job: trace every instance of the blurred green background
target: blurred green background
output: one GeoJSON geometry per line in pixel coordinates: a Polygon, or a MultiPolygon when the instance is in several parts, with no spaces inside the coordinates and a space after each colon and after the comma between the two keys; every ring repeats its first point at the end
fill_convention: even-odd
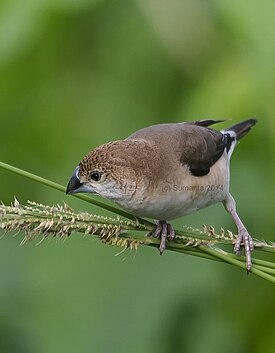
{"type": "MultiPolygon", "coordinates": [[[[153,124],[210,118],[233,120],[226,125],[251,117],[259,118],[259,124],[239,145],[232,159],[232,175],[231,190],[236,199],[239,212],[248,228],[255,237],[275,240],[273,221],[274,194],[275,102],[275,50],[274,1],[224,0],[172,0],[168,1],[146,0],[89,0],[2,0],[0,4],[0,160],[65,185],[75,167],[85,154],[93,148],[108,141],[123,138],[140,128],[153,124]]],[[[160,257],[155,249],[140,248],[136,254],[128,251],[116,258],[119,248],[109,247],[90,237],[73,234],[68,241],[50,239],[37,246],[35,242],[19,247],[23,234],[4,236],[0,242],[0,352],[19,353],[92,352],[146,353],[183,352],[202,353],[229,352],[274,352],[275,314],[274,289],[271,284],[230,266],[168,252],[160,257]]],[[[66,202],[75,209],[103,213],[92,206],[8,172],[0,169],[0,199],[9,205],[15,195],[22,204],[29,200],[49,204],[66,202]]],[[[184,224],[201,227],[203,223],[235,230],[233,222],[221,205],[216,205],[172,223],[179,228],[184,224]]]]}

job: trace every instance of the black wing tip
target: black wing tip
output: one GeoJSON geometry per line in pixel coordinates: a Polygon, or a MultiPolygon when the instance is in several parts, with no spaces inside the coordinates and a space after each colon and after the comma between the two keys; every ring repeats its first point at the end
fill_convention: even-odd
{"type": "Polygon", "coordinates": [[[212,119],[205,119],[203,120],[199,120],[191,122],[187,122],[190,124],[199,126],[206,127],[219,123],[225,122],[229,120],[227,119],[216,120],[212,119]]]}

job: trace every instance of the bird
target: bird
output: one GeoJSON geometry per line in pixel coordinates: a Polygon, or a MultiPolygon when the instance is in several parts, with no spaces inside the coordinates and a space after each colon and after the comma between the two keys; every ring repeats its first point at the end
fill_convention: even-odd
{"type": "Polygon", "coordinates": [[[70,179],[66,190],[66,194],[85,193],[92,193],[113,201],[123,209],[137,217],[144,217],[153,219],[157,221],[155,230],[150,235],[160,239],[159,252],[163,253],[166,247],[167,240],[171,241],[175,240],[175,231],[172,225],[166,222],[192,213],[216,203],[223,203],[225,209],[231,216],[238,230],[234,250],[237,255],[241,255],[244,248],[247,272],[251,271],[252,265],[252,253],[254,246],[253,239],[238,214],[236,208],[236,203],[229,190],[230,182],[230,159],[237,144],[251,129],[258,122],[253,117],[220,131],[212,128],[212,125],[226,121],[224,120],[200,120],[188,122],[158,124],[143,128],[135,132],[125,139],[108,142],[94,149],[84,157],[75,169],[70,179]]]}

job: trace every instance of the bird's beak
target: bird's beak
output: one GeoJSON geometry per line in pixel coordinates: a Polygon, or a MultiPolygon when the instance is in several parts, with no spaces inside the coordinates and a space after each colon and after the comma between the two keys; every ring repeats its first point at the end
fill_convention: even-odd
{"type": "Polygon", "coordinates": [[[85,193],[95,193],[95,191],[92,186],[91,186],[86,183],[82,183],[79,179],[78,173],[79,171],[79,167],[77,167],[74,171],[73,175],[71,177],[67,186],[66,193],[66,194],[85,193]]]}

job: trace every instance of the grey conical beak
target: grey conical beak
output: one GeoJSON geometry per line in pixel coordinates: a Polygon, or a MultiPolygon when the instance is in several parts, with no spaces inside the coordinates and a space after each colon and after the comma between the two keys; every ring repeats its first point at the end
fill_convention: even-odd
{"type": "Polygon", "coordinates": [[[79,170],[79,167],[77,167],[74,171],[74,172],[70,179],[66,190],[66,194],[85,193],[95,193],[94,189],[89,185],[86,184],[88,183],[84,183],[80,182],[78,174],[79,170]]]}

